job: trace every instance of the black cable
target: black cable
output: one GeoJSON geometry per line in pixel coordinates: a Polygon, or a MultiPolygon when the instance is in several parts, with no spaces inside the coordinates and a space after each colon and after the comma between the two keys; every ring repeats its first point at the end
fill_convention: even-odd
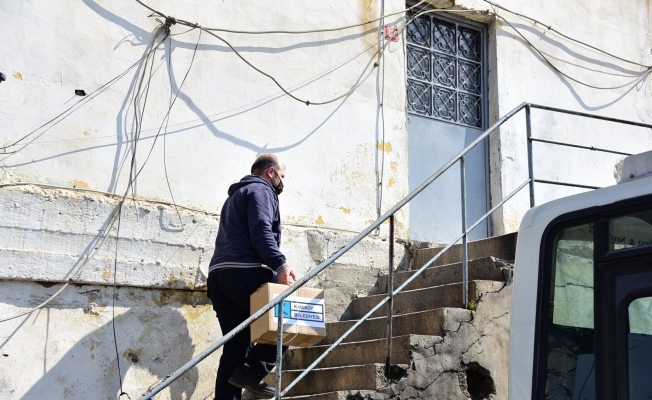
{"type": "MultiPolygon", "coordinates": [[[[185,75],[167,112],[154,138],[154,141],[147,156],[145,161],[134,177],[134,181],[142,171],[145,164],[149,159],[152,153],[155,144],[165,123],[166,119],[169,119],[169,115],[171,111],[186,80],[194,62],[198,47],[201,37],[201,29],[199,36],[195,46],[189,67],[185,75]]],[[[137,134],[140,135],[140,130],[137,134]]]]}
{"type": "MultiPolygon", "coordinates": [[[[115,323],[115,303],[117,288],[117,266],[119,237],[122,209],[131,190],[133,202],[135,199],[134,185],[137,174],[134,176],[137,153],[137,146],[142,126],[142,121],[146,107],[150,87],[154,68],[154,62],[156,50],[158,46],[156,42],[159,35],[165,26],[161,25],[155,30],[154,38],[151,45],[153,51],[148,52],[148,56],[145,60],[145,64],[138,79],[137,89],[134,95],[134,117],[136,124],[136,130],[134,133],[134,139],[132,147],[132,154],[130,168],[129,180],[124,194],[117,207],[117,221],[115,241],[114,271],[113,282],[112,311],[112,325],[118,372],[120,389],[119,399],[125,394],[130,400],[130,395],[123,390],[123,382],[121,373],[120,358],[117,342],[117,335],[115,323]],[[149,64],[149,75],[143,96],[142,107],[140,99],[147,70],[149,64]]],[[[168,38],[169,33],[166,34],[162,41],[163,42],[168,38]]],[[[147,161],[143,162],[143,168],[147,161]]]]}
{"type": "Polygon", "coordinates": [[[119,399],[125,394],[130,399],[129,395],[123,390],[123,383],[122,379],[120,362],[119,353],[117,342],[117,338],[115,322],[115,310],[116,288],[117,266],[119,233],[121,220],[122,208],[123,203],[121,202],[118,207],[117,216],[117,225],[115,241],[114,273],[113,282],[112,309],[112,327],[114,339],[114,348],[115,348],[117,364],[119,380],[120,390],[119,399]]]}
{"type": "Polygon", "coordinates": [[[568,36],[555,29],[551,25],[547,25],[538,20],[523,14],[518,13],[508,9],[500,5],[489,0],[482,0],[485,2],[493,6],[494,9],[499,8],[505,11],[523,18],[529,20],[535,24],[538,24],[557,34],[566,39],[577,44],[587,47],[603,54],[628,63],[643,67],[648,69],[652,68],[652,66],[643,64],[626,59],[615,55],[581,41],[568,36]]]}
{"type": "Polygon", "coordinates": [[[624,84],[615,86],[603,87],[590,84],[573,77],[562,71],[550,61],[548,57],[524,36],[522,32],[512,25],[508,20],[496,13],[495,15],[509,25],[532,50],[544,60],[554,71],[568,79],[584,86],[595,89],[602,90],[610,90],[617,89],[636,84],[647,77],[652,71],[652,67],[646,67],[646,70],[640,72],[640,76],[624,84]]]}
{"type": "MultiPolygon", "coordinates": [[[[182,232],[184,228],[182,219],[178,210],[170,184],[167,166],[167,137],[168,127],[170,118],[169,112],[165,119],[165,127],[163,135],[163,159],[164,173],[168,190],[170,194],[174,208],[176,212],[180,223],[181,228],[182,232]]],[[[168,75],[170,87],[169,106],[169,110],[171,110],[173,103],[172,69],[171,59],[172,51],[172,39],[170,35],[169,42],[169,51],[167,59],[168,69],[168,75]]],[[[158,133],[157,131],[156,137],[158,137],[158,133]]],[[[200,33],[201,36],[201,30],[200,33]]]]}
{"type": "MultiPolygon", "coordinates": [[[[171,55],[172,53],[172,41],[170,37],[169,47],[170,45],[168,60],[168,74],[170,86],[170,104],[167,113],[164,119],[165,123],[165,128],[163,136],[163,162],[166,181],[171,198],[180,223],[181,229],[182,231],[184,229],[183,222],[177,207],[171,187],[168,174],[167,167],[166,142],[168,125],[170,118],[170,113],[173,106],[189,73],[194,61],[201,37],[201,29],[193,52],[192,60],[184,77],[173,100],[172,98],[173,92],[171,55]]],[[[157,139],[160,131],[160,128],[155,137],[154,142],[157,139]]]]}
{"type": "MultiPolygon", "coordinates": [[[[407,12],[421,5],[426,0],[422,0],[413,6],[406,9],[385,15],[381,15],[381,17],[360,23],[340,27],[330,28],[323,28],[308,30],[293,31],[283,30],[259,31],[248,31],[219,28],[204,27],[203,29],[210,31],[243,34],[259,35],[278,34],[304,34],[328,32],[338,31],[367,25],[371,23],[379,21],[385,18],[407,12]]],[[[165,18],[169,18],[162,13],[148,6],[139,0],[136,0],[137,2],[151,11],[156,15],[165,18]]],[[[177,22],[184,25],[194,26],[199,27],[199,25],[183,20],[174,20],[177,22]]]]}
{"type": "MultiPolygon", "coordinates": [[[[382,57],[382,61],[380,59],[376,62],[383,62],[381,67],[382,71],[382,75],[380,75],[379,89],[380,93],[379,100],[380,113],[381,117],[382,147],[380,149],[376,145],[376,151],[381,153],[380,172],[378,179],[378,186],[377,191],[378,195],[377,210],[377,218],[379,218],[382,212],[383,189],[385,154],[385,122],[384,103],[385,81],[385,57],[382,57]]],[[[383,39],[383,34],[384,18],[382,18],[379,23],[379,46],[380,48],[380,43],[383,39]]],[[[384,12],[384,1],[381,1],[381,16],[384,12]]],[[[376,232],[378,236],[380,233],[380,226],[376,232]]],[[[377,73],[381,74],[380,69],[377,73]]]]}

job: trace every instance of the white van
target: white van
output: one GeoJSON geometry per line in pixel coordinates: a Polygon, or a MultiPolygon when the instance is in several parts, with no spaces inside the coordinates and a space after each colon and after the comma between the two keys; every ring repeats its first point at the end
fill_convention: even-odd
{"type": "Polygon", "coordinates": [[[519,230],[516,255],[510,338],[510,366],[509,399],[582,399],[652,399],[652,151],[624,159],[620,184],[553,201],[531,209],[525,214],[519,230]]]}

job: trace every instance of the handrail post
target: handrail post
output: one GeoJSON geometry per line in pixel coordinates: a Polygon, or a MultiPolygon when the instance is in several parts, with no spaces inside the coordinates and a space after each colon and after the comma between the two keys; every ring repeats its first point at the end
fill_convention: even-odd
{"type": "Polygon", "coordinates": [[[463,292],[463,300],[464,308],[468,308],[468,257],[467,234],[466,202],[465,156],[461,156],[460,161],[461,187],[462,235],[463,244],[462,254],[463,282],[462,286],[463,292]]]}
{"type": "Polygon", "coordinates": [[[275,400],[281,400],[281,384],[282,362],[283,329],[283,305],[286,301],[281,301],[278,306],[279,308],[277,319],[278,323],[277,328],[277,344],[276,367],[275,394],[275,400]]]}
{"type": "Polygon", "coordinates": [[[530,199],[530,208],[535,207],[534,188],[534,183],[533,160],[533,143],[532,139],[531,118],[531,108],[529,103],[525,107],[526,126],[527,136],[528,165],[528,172],[530,181],[529,185],[530,199]]]}
{"type": "MultiPolygon", "coordinates": [[[[467,153],[505,122],[511,118],[528,104],[522,103],[502,117],[465,147],[462,151],[441,167],[433,174],[405,197],[348,243],[301,278],[278,297],[265,305],[255,313],[192,359],[151,387],[138,400],[147,400],[151,398],[199,363],[256,320],[280,303],[295,290],[303,285],[333,263],[340,257],[372,232],[404,206],[456,163],[458,159],[467,153]]],[[[303,372],[300,377],[306,376],[303,372]]]]}
{"type": "Polygon", "coordinates": [[[387,321],[387,343],[386,352],[385,375],[388,379],[390,377],[391,359],[392,333],[393,303],[393,286],[394,252],[394,227],[395,217],[393,213],[389,219],[389,261],[388,263],[389,267],[387,285],[387,290],[389,298],[387,305],[388,314],[387,321]]]}

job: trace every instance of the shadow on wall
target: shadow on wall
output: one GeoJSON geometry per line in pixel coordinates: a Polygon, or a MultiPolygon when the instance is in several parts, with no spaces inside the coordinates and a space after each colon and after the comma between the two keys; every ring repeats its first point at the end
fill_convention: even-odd
{"type": "MultiPolygon", "coordinates": [[[[636,84],[626,85],[627,90],[615,91],[615,98],[597,98],[593,96],[590,101],[597,101],[597,104],[590,104],[584,100],[575,88],[578,84],[563,76],[549,66],[545,60],[536,52],[517,34],[501,29],[497,31],[497,35],[513,39],[519,42],[526,47],[532,56],[545,65],[558,76],[561,83],[565,85],[578,103],[585,111],[592,112],[604,109],[618,102],[635,89],[639,92],[648,78],[648,74],[635,67],[631,68],[626,68],[613,63],[586,56],[575,51],[560,41],[553,39],[548,35],[526,24],[512,23],[515,28],[521,31],[525,31],[532,35],[536,36],[537,41],[546,43],[555,47],[577,61],[565,61],[545,52],[546,56],[558,65],[569,65],[582,70],[584,74],[594,73],[602,75],[602,83],[595,83],[598,87],[609,86],[612,78],[617,77],[611,85],[616,86],[633,80],[638,77],[642,77],[636,84]]],[[[588,81],[585,79],[581,79],[582,75],[572,71],[570,75],[582,81],[588,81]]],[[[631,65],[624,62],[623,65],[631,65]]]]}
{"type": "MultiPolygon", "coordinates": [[[[22,321],[0,346],[6,357],[24,358],[11,371],[12,381],[29,380],[29,375],[42,376],[24,394],[14,393],[16,397],[27,400],[50,398],[81,399],[116,399],[120,393],[119,374],[123,382],[123,389],[133,399],[137,398],[149,388],[173,371],[183,365],[193,357],[194,348],[186,320],[180,311],[167,304],[158,304],[162,298],[176,302],[181,295],[171,291],[163,292],[122,288],[118,290],[116,304],[135,303],[128,311],[116,315],[117,348],[120,355],[120,373],[118,369],[111,317],[111,288],[103,288],[82,292],[86,299],[74,299],[80,295],[72,293],[57,301],[49,308],[33,312],[39,314],[22,321]],[[76,333],[88,332],[89,325],[98,327],[78,339],[76,333]],[[87,300],[89,305],[85,307],[79,301],[87,300]],[[24,348],[26,339],[30,341],[29,348],[24,348]],[[62,347],[69,350],[59,356],[62,347]]],[[[161,398],[180,399],[191,399],[198,383],[199,375],[197,368],[193,368],[163,392],[169,395],[161,398]]],[[[189,295],[199,302],[201,293],[189,295]]],[[[204,311],[204,307],[197,307],[198,314],[204,311]]],[[[32,296],[22,297],[28,301],[32,296]]],[[[15,304],[21,307],[29,305],[15,304]]]]}

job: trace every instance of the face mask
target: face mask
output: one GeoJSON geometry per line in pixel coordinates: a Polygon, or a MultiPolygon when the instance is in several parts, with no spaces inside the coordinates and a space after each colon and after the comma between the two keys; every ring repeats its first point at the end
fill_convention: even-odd
{"type": "Polygon", "coordinates": [[[273,186],[274,190],[277,195],[277,196],[281,194],[283,190],[284,186],[282,181],[280,175],[275,171],[276,174],[279,179],[279,183],[277,186],[273,186]]]}

